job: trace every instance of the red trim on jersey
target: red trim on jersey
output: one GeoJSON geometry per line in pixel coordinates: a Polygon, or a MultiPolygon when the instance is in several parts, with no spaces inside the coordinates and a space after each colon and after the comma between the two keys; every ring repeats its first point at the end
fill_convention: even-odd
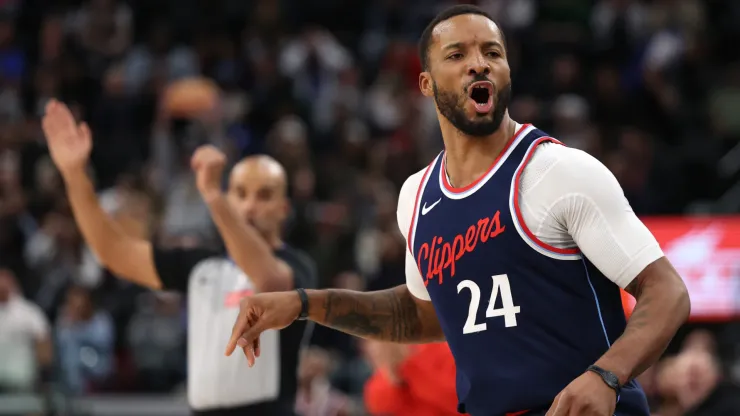
{"type": "Polygon", "coordinates": [[[413,238],[413,232],[415,228],[415,222],[417,217],[418,203],[424,188],[425,181],[431,169],[435,163],[437,159],[436,159],[430,163],[426,169],[423,175],[416,194],[412,216],[407,237],[407,243],[409,251],[412,255],[414,254],[412,244],[413,238]]]}
{"type": "Polygon", "coordinates": [[[524,160],[518,170],[515,176],[514,187],[514,197],[513,201],[516,216],[521,228],[529,238],[543,249],[560,254],[577,254],[581,252],[578,248],[569,249],[557,248],[546,243],[538,239],[527,226],[522,216],[519,203],[519,185],[522,172],[532,157],[538,145],[544,142],[551,142],[556,144],[563,145],[563,143],[551,137],[543,137],[536,140],[525,156],[524,160]]]}
{"type": "Polygon", "coordinates": [[[498,164],[501,160],[503,156],[514,142],[515,140],[523,130],[532,124],[523,124],[508,141],[497,157],[485,173],[470,184],[462,188],[456,188],[451,185],[448,180],[445,167],[446,153],[443,157],[440,172],[443,185],[448,192],[455,193],[462,193],[474,187],[490,173],[498,164]]]}

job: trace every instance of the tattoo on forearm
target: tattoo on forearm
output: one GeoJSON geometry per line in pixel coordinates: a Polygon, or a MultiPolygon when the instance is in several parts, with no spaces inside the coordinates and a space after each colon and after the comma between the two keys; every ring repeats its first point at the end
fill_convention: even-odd
{"type": "Polygon", "coordinates": [[[368,293],[339,290],[329,290],[326,295],[324,303],[324,325],[358,336],[394,342],[407,342],[420,340],[423,332],[421,324],[414,301],[409,297],[404,296],[394,289],[368,293]]]}

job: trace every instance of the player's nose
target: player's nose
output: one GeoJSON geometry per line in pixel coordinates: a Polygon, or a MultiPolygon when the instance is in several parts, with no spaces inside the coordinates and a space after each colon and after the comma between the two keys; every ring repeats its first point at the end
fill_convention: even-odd
{"type": "Polygon", "coordinates": [[[486,75],[490,74],[491,69],[489,63],[482,54],[478,53],[471,56],[468,67],[468,75],[474,76],[477,75],[486,75]]]}

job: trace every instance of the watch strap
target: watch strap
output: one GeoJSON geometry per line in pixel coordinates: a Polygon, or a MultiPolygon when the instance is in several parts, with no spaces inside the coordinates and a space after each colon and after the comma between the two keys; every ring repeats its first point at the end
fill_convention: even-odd
{"type": "Polygon", "coordinates": [[[296,292],[297,292],[301,302],[301,309],[300,313],[296,319],[297,320],[308,320],[308,296],[303,288],[295,288],[296,292]]]}
{"type": "Polygon", "coordinates": [[[590,365],[587,370],[599,375],[607,386],[614,390],[618,397],[619,396],[621,389],[618,378],[615,374],[596,365],[590,365]]]}

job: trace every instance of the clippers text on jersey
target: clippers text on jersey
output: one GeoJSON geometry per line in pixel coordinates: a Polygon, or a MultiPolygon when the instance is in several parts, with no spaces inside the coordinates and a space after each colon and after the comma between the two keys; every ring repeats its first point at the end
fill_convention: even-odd
{"type": "Polygon", "coordinates": [[[473,252],[479,242],[484,244],[490,239],[497,237],[505,231],[506,226],[501,223],[499,210],[491,218],[483,218],[468,227],[464,234],[460,233],[455,236],[452,242],[446,241],[440,236],[433,237],[431,242],[425,242],[419,247],[417,259],[418,270],[425,276],[425,286],[428,286],[429,282],[436,277],[439,284],[443,283],[445,271],[449,270],[449,276],[454,278],[456,270],[456,262],[462,258],[465,254],[473,252]],[[426,264],[426,273],[424,273],[424,264],[426,264]]]}

